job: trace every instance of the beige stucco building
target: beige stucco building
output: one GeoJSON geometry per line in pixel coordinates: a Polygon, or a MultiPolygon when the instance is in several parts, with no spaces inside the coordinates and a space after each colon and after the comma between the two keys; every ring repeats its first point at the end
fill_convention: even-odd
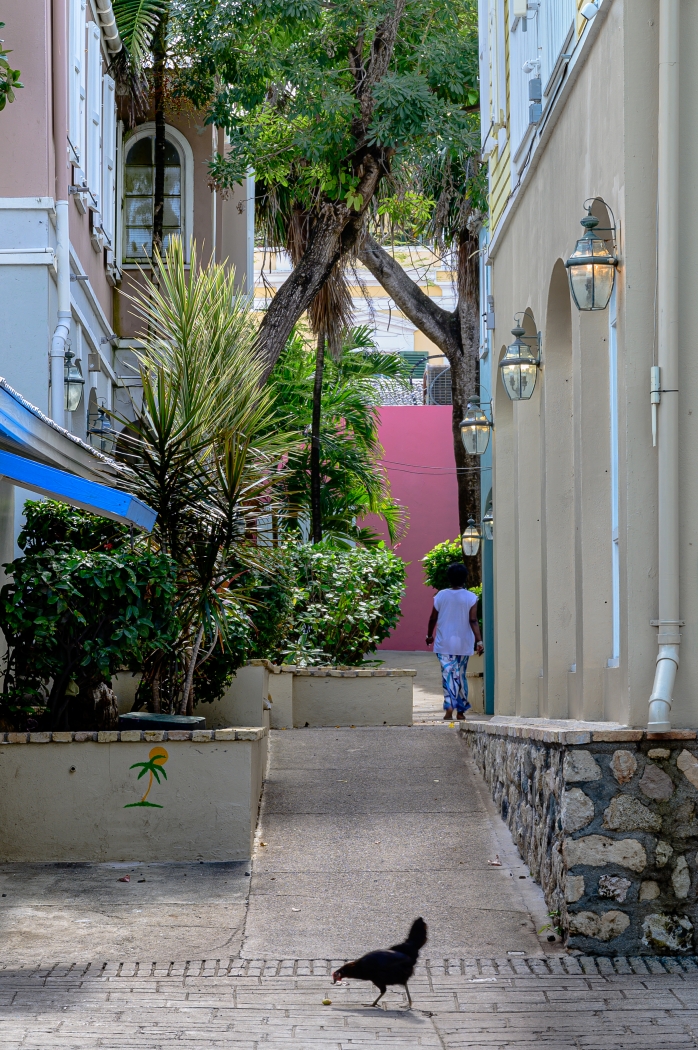
{"type": "Polygon", "coordinates": [[[491,218],[486,257],[495,316],[483,365],[483,385],[493,392],[494,607],[497,714],[612,721],[647,726],[649,696],[665,686],[674,692],[670,720],[674,728],[698,725],[698,405],[694,335],[698,328],[698,220],[694,200],[698,127],[694,117],[697,83],[698,5],[689,0],[528,0],[480,0],[483,151],[489,162],[491,218]],[[578,224],[588,200],[600,221],[608,247],[619,258],[614,293],[606,310],[582,312],[571,299],[565,263],[583,232],[578,224]],[[498,368],[518,313],[529,336],[542,337],[537,382],[531,400],[510,401],[498,368]],[[657,440],[654,446],[650,384],[661,366],[657,440]],[[675,683],[655,683],[656,663],[672,677],[680,651],[675,683]]]}

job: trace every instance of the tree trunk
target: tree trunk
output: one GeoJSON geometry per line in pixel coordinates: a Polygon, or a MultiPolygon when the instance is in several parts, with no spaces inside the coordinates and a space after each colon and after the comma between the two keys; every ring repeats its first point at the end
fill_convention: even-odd
{"type": "Polygon", "coordinates": [[[191,704],[191,698],[195,670],[204,630],[203,622],[198,629],[193,647],[191,659],[187,670],[180,707],[179,714],[187,714],[191,704]]]}
{"type": "Polygon", "coordinates": [[[165,129],[165,88],[167,44],[167,16],[165,12],[160,19],[153,38],[153,93],[155,117],[154,179],[152,257],[162,254],[163,238],[166,140],[165,129]]]}
{"type": "MultiPolygon", "coordinates": [[[[479,276],[477,239],[466,232],[459,245],[458,305],[454,313],[444,310],[425,294],[388,252],[369,237],[364,242],[358,256],[411,322],[442,350],[451,367],[452,391],[452,428],[454,453],[457,475],[459,523],[462,533],[470,517],[480,523],[480,457],[466,455],[460,434],[460,427],[468,402],[479,395],[479,276]]],[[[468,587],[481,583],[480,555],[465,560],[470,572],[468,587]]]]}
{"type": "Polygon", "coordinates": [[[344,203],[326,203],[314,219],[306,250],[289,277],[277,291],[264,315],[258,331],[257,345],[265,361],[263,381],[267,379],[284,348],[294,326],[313,301],[329,277],[336,263],[355,249],[362,234],[363,217],[385,170],[370,154],[363,159],[364,174],[357,189],[364,203],[360,212],[348,209],[344,203]]]}
{"type": "Polygon", "coordinates": [[[364,232],[364,217],[383,177],[389,175],[395,147],[377,145],[372,134],[373,115],[376,103],[374,89],[388,74],[398,38],[399,28],[407,7],[407,0],[391,0],[385,7],[383,18],[375,27],[368,55],[365,54],[365,28],[361,28],[355,46],[348,46],[347,67],[354,80],[354,92],[358,105],[352,124],[353,147],[349,152],[353,171],[359,180],[353,195],[361,201],[358,211],[342,202],[323,200],[312,219],[313,223],[305,250],[290,276],[278,290],[263,318],[257,336],[258,349],[265,360],[265,382],[286,344],[293,327],[309,307],[339,261],[354,252],[364,232]]]}
{"type": "Polygon", "coordinates": [[[325,344],[324,331],[318,337],[313,395],[311,441],[311,518],[313,543],[319,543],[322,539],[321,490],[321,457],[320,436],[325,344]]]}
{"type": "MultiPolygon", "coordinates": [[[[481,529],[480,457],[467,454],[462,443],[459,424],[464,417],[469,399],[479,401],[480,388],[479,383],[480,306],[479,299],[479,244],[477,236],[464,229],[461,234],[458,246],[458,312],[461,330],[462,352],[456,362],[451,361],[452,373],[453,407],[452,424],[456,464],[459,469],[459,517],[461,533],[467,525],[468,518],[472,517],[481,529]]],[[[477,556],[464,559],[472,571],[469,586],[480,584],[482,580],[481,565],[482,543],[477,556]]]]}

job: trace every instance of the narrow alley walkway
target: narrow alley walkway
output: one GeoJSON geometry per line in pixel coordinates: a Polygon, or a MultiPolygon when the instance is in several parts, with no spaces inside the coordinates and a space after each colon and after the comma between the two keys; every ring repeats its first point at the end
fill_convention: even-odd
{"type": "Polygon", "coordinates": [[[546,907],[495,810],[456,727],[441,721],[429,660],[420,665],[413,727],[277,731],[271,734],[271,755],[253,864],[5,865],[0,867],[0,1050],[279,1050],[350,1050],[367,1044],[388,1050],[670,1050],[698,1047],[698,959],[581,958],[548,941],[546,907]],[[429,937],[410,985],[415,1009],[408,1011],[403,991],[392,987],[377,1009],[368,1007],[375,990],[356,980],[332,986],[331,971],[342,960],[400,940],[418,913],[429,923],[429,937]]]}
{"type": "Polygon", "coordinates": [[[0,1049],[5,1050],[292,1050],[350,1050],[367,1044],[392,1050],[675,1050],[698,1047],[698,961],[694,959],[591,959],[572,956],[534,932],[545,920],[540,892],[527,877],[507,833],[492,808],[455,727],[424,724],[401,728],[281,731],[272,734],[272,757],[252,878],[247,865],[5,865],[0,873],[0,1049]],[[407,1010],[403,991],[392,987],[378,1008],[367,1007],[375,992],[359,980],[331,985],[332,967],[348,956],[396,942],[419,912],[429,923],[430,936],[410,984],[415,1009],[407,1010]],[[130,884],[117,881],[125,867],[133,872],[130,884]],[[498,853],[502,867],[488,864],[498,853]]]}
{"type": "Polygon", "coordinates": [[[458,731],[443,725],[349,729],[310,729],[272,733],[270,763],[263,801],[242,954],[246,957],[344,958],[400,940],[417,914],[425,918],[431,935],[424,954],[432,957],[502,955],[514,950],[539,955],[548,942],[535,931],[547,923],[544,900],[520,861],[506,829],[496,817],[458,731]],[[492,866],[498,855],[502,865],[492,866]]]}

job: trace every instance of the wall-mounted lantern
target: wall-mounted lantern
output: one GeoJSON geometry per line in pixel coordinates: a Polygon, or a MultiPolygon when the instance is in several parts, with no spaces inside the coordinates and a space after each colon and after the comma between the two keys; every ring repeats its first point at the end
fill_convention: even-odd
{"type": "Polygon", "coordinates": [[[465,556],[471,557],[477,555],[479,549],[481,538],[480,529],[476,525],[474,519],[470,518],[467,526],[462,535],[462,549],[465,556]]]}
{"type": "Polygon", "coordinates": [[[98,406],[98,418],[93,425],[87,432],[90,438],[90,444],[106,455],[112,455],[115,447],[117,436],[108,417],[104,405],[98,406]]]}
{"type": "Polygon", "coordinates": [[[490,433],[494,425],[493,421],[489,419],[478,403],[469,402],[464,418],[460,425],[461,438],[466,452],[471,455],[482,456],[487,450],[490,438],[490,433]]]}
{"type": "Polygon", "coordinates": [[[69,348],[65,353],[64,376],[64,407],[67,412],[75,412],[81,404],[85,380],[82,375],[80,363],[74,361],[75,356],[69,348]]]}
{"type": "Polygon", "coordinates": [[[482,520],[483,534],[483,538],[489,541],[493,541],[494,537],[494,520],[492,503],[490,503],[482,520]]]}
{"type": "MultiPolygon", "coordinates": [[[[619,261],[616,255],[609,250],[605,241],[598,233],[599,219],[592,214],[590,205],[587,214],[580,222],[586,231],[583,237],[578,240],[574,251],[565,264],[567,268],[571,293],[577,308],[581,311],[597,311],[607,309],[614,286],[616,269],[619,261]]],[[[602,232],[615,232],[615,224],[602,232]]]]}
{"type": "Polygon", "coordinates": [[[540,336],[527,337],[524,328],[518,325],[511,331],[516,340],[506,348],[506,352],[499,366],[501,371],[503,384],[509,398],[514,401],[526,400],[530,399],[534,391],[538,369],[540,365],[540,336]],[[535,355],[529,342],[533,342],[535,349],[535,355]]]}

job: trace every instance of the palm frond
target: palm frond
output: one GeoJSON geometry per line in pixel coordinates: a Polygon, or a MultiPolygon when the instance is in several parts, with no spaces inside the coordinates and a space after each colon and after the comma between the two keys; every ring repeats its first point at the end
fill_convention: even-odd
{"type": "Polygon", "coordinates": [[[114,0],[112,5],[118,30],[125,49],[128,53],[130,61],[136,68],[143,69],[152,44],[152,40],[160,20],[168,8],[168,0],[114,0]]]}

